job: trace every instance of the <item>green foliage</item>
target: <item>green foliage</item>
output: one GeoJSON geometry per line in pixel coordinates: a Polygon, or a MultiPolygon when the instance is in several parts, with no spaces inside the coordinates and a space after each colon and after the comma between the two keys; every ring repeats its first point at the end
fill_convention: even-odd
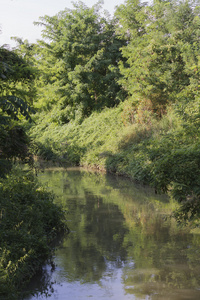
{"type": "Polygon", "coordinates": [[[15,82],[23,81],[24,80],[25,81],[31,78],[33,75],[23,58],[22,58],[13,51],[1,46],[0,49],[0,76],[2,81],[1,82],[1,92],[2,90],[2,85],[3,85],[9,80],[11,80],[15,82]]]}
{"type": "Polygon", "coordinates": [[[154,164],[152,170],[152,182],[158,189],[158,191],[166,191],[170,190],[173,197],[180,202],[182,205],[179,212],[177,211],[175,215],[179,221],[191,221],[195,223],[200,217],[198,205],[199,201],[200,189],[199,185],[200,175],[199,168],[200,164],[199,141],[199,135],[200,125],[199,118],[200,106],[199,97],[194,101],[186,104],[182,109],[180,115],[180,108],[176,109],[176,116],[180,118],[180,127],[170,132],[166,135],[154,146],[153,153],[153,160],[154,164]]]}
{"type": "Polygon", "coordinates": [[[28,163],[30,167],[33,163],[33,158],[28,146],[30,144],[30,140],[24,130],[21,126],[15,126],[11,127],[7,126],[5,127],[0,127],[0,177],[4,177],[10,170],[12,166],[13,161],[18,159],[19,160],[24,163],[28,163]]]}
{"type": "Polygon", "coordinates": [[[186,201],[188,209],[190,204],[191,210],[184,209],[189,215],[192,210],[192,215],[188,220],[194,221],[194,226],[199,217],[199,213],[196,204],[199,198],[199,166],[200,162],[199,151],[199,98],[192,102],[178,104],[168,108],[168,110],[161,120],[156,120],[153,114],[149,116],[148,122],[133,122],[124,122],[124,109],[126,110],[129,102],[125,102],[116,108],[106,109],[99,113],[94,113],[80,124],[75,121],[65,125],[49,124],[49,119],[51,114],[38,120],[38,125],[34,127],[31,134],[41,150],[46,148],[50,152],[54,154],[54,160],[70,164],[77,165],[77,164],[99,168],[111,172],[128,176],[139,182],[151,185],[158,192],[170,192],[173,197],[183,205],[186,201]]]}
{"type": "Polygon", "coordinates": [[[37,183],[32,173],[25,171],[19,171],[15,169],[13,173],[5,180],[0,180],[0,234],[1,238],[0,245],[0,299],[18,299],[19,293],[30,278],[34,275],[51,253],[50,244],[57,234],[59,232],[64,229],[63,217],[63,213],[61,209],[53,203],[53,195],[48,192],[37,183]]]}
{"type": "Polygon", "coordinates": [[[136,180],[153,186],[157,192],[170,192],[181,204],[180,219],[198,219],[199,183],[199,106],[199,74],[200,26],[199,1],[170,1],[156,0],[150,4],[135,0],[127,0],[124,5],[119,6],[113,19],[101,14],[101,2],[89,8],[81,2],[75,3],[72,10],[67,9],[52,17],[48,16],[41,17],[38,24],[43,26],[43,40],[33,47],[29,47],[27,43],[21,44],[22,53],[26,53],[27,61],[38,68],[38,76],[34,83],[37,90],[37,99],[33,102],[39,113],[35,117],[36,125],[29,130],[36,146],[35,153],[48,160],[56,160],[74,165],[89,165],[120,174],[125,174],[136,180]]]}
{"type": "Polygon", "coordinates": [[[122,48],[123,55],[127,60],[125,64],[120,61],[120,69],[123,76],[120,81],[129,93],[133,100],[136,93],[143,97],[151,100],[154,109],[159,115],[163,113],[168,103],[180,101],[185,97],[191,100],[197,92],[199,83],[199,73],[198,68],[200,43],[199,45],[200,22],[198,2],[186,1],[181,2],[177,1],[155,1],[149,5],[140,1],[132,0],[127,0],[125,4],[120,6],[116,13],[120,23],[119,32],[129,40],[128,45],[122,48]]]}
{"type": "Polygon", "coordinates": [[[181,105],[181,114],[180,111],[180,105],[175,106],[174,109],[169,110],[167,115],[160,121],[153,122],[148,135],[143,135],[143,138],[138,141],[133,134],[133,141],[128,140],[127,145],[121,145],[123,150],[122,157],[128,157],[128,162],[125,168],[125,173],[128,173],[132,177],[141,182],[147,183],[154,187],[157,192],[169,192],[177,201],[181,203],[180,216],[177,210],[175,216],[180,221],[192,221],[194,225],[199,218],[199,211],[198,207],[200,187],[199,186],[200,175],[199,170],[200,159],[199,152],[199,100],[198,98],[192,103],[187,103],[185,106],[181,105]],[[132,148],[132,154],[130,151],[132,148]]]}
{"type": "Polygon", "coordinates": [[[20,89],[30,81],[33,75],[25,60],[20,57],[14,52],[0,46],[0,56],[1,60],[0,65],[0,75],[1,79],[0,84],[0,177],[4,177],[11,169],[13,159],[21,159],[22,161],[32,163],[32,157],[28,148],[29,140],[22,126],[16,125],[16,121],[23,117],[30,121],[31,120],[30,113],[33,112],[27,102],[18,97],[24,94],[17,87],[21,85],[20,89]]]}
{"type": "Polygon", "coordinates": [[[121,134],[120,132],[122,124],[121,114],[122,110],[121,105],[118,108],[104,109],[101,114],[95,112],[89,117],[83,120],[83,122],[79,124],[79,115],[74,121],[64,125],[61,125],[51,122],[51,113],[44,115],[36,115],[37,119],[37,126],[32,127],[30,131],[31,138],[34,140],[38,148],[36,154],[43,153],[42,158],[47,159],[52,158],[62,163],[63,162],[74,165],[83,164],[92,164],[92,162],[99,168],[103,167],[102,159],[105,160],[108,154],[117,151],[117,144],[120,138],[121,134]]]}
{"type": "Polygon", "coordinates": [[[120,49],[126,42],[115,33],[115,20],[110,20],[108,16],[101,16],[101,3],[99,2],[90,9],[83,2],[74,3],[74,8],[71,10],[67,9],[52,17],[47,16],[41,17],[37,24],[44,26],[43,33],[43,37],[46,41],[40,41],[37,49],[38,55],[38,60],[36,62],[40,72],[40,76],[37,82],[39,100],[34,105],[40,109],[48,109],[54,105],[59,108],[56,115],[58,122],[66,123],[73,119],[77,111],[81,113],[83,117],[88,116],[94,111],[99,110],[105,107],[112,107],[116,105],[125,98],[126,93],[117,82],[120,77],[118,63],[122,58],[120,49]]]}
{"type": "Polygon", "coordinates": [[[64,228],[63,217],[63,213],[60,208],[53,204],[53,196],[48,193],[38,185],[32,173],[28,172],[19,172],[14,166],[14,162],[19,161],[33,165],[33,159],[29,149],[30,141],[20,121],[25,119],[30,121],[30,114],[32,111],[27,102],[33,94],[31,91],[31,82],[34,78],[34,73],[27,60],[16,53],[5,48],[0,47],[0,75],[1,79],[0,84],[0,234],[1,238],[0,243],[0,299],[20,299],[20,291],[23,287],[41,266],[48,257],[50,253],[50,243],[59,231],[64,228]]]}
{"type": "Polygon", "coordinates": [[[30,115],[29,113],[30,109],[28,105],[22,100],[14,96],[9,96],[7,97],[1,97],[0,100],[0,177],[4,177],[10,170],[12,165],[13,159],[19,159],[25,163],[29,163],[31,165],[33,161],[32,156],[30,152],[28,147],[30,143],[30,140],[25,132],[23,127],[15,123],[15,120],[19,120],[18,118],[20,113],[25,117],[30,120],[30,115]]]}
{"type": "Polygon", "coordinates": [[[30,120],[31,119],[30,114],[30,112],[33,112],[30,107],[26,102],[19,98],[15,96],[2,96],[4,97],[0,97],[0,110],[1,108],[0,115],[0,124],[3,125],[8,124],[10,121],[10,119],[16,120],[20,120],[19,119],[18,115],[20,114],[24,116],[27,120],[30,120]]]}
{"type": "MultiPolygon", "coordinates": [[[[13,105],[18,103],[19,107],[23,108],[25,104],[20,103],[20,99],[22,99],[30,104],[33,100],[34,96],[34,91],[32,86],[36,75],[36,69],[29,63],[31,62],[27,60],[25,55],[16,51],[8,49],[4,47],[0,47],[0,97],[1,101],[7,101],[13,105]]],[[[27,106],[24,110],[28,111],[27,106]]]]}
{"type": "Polygon", "coordinates": [[[23,93],[23,88],[25,89],[24,85],[26,86],[34,78],[34,74],[27,62],[16,53],[3,47],[0,47],[0,78],[1,76],[0,85],[0,124],[3,125],[10,123],[12,119],[18,120],[20,114],[24,116],[27,120],[30,120],[30,112],[32,112],[30,107],[25,100],[22,100],[21,96],[25,96],[26,93],[23,93]],[[9,120],[8,115],[10,118],[9,120]]]}

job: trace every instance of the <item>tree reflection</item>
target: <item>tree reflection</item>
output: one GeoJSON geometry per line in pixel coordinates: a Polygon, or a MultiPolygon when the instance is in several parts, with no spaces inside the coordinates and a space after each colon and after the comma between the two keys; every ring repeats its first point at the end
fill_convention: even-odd
{"type": "MultiPolygon", "coordinates": [[[[133,223],[133,221],[125,240],[129,241],[127,245],[127,258],[134,261],[134,268],[130,268],[128,264],[123,270],[123,282],[126,293],[132,294],[142,299],[147,295],[151,297],[150,299],[184,299],[199,299],[200,295],[198,289],[200,286],[200,236],[189,234],[188,228],[182,229],[177,227],[173,219],[163,220],[163,215],[152,206],[148,205],[148,209],[144,207],[134,207],[134,213],[138,221],[133,223]],[[184,295],[185,292],[188,296],[184,295]]],[[[131,225],[130,214],[130,208],[123,212],[127,222],[131,225]]]]}
{"type": "Polygon", "coordinates": [[[152,299],[196,299],[200,299],[200,292],[197,290],[200,286],[200,236],[189,234],[189,229],[178,228],[174,220],[170,218],[166,218],[174,208],[175,203],[166,197],[157,196],[149,189],[142,189],[127,180],[75,169],[62,172],[45,172],[40,179],[44,182],[48,182],[50,186],[58,196],[57,200],[68,210],[67,218],[71,233],[65,238],[61,248],[60,246],[56,252],[58,273],[59,280],[76,281],[84,283],[89,282],[98,282],[102,284],[105,273],[112,278],[112,271],[120,267],[123,271],[122,280],[125,294],[133,295],[139,299],[143,299],[148,296],[152,299]]]}
{"type": "Polygon", "coordinates": [[[124,218],[117,205],[109,204],[105,204],[101,198],[92,194],[85,190],[85,194],[84,198],[75,198],[71,199],[70,210],[73,211],[73,219],[71,223],[72,231],[63,244],[63,249],[58,250],[57,255],[62,258],[61,266],[66,269],[69,280],[80,280],[83,282],[92,282],[100,280],[102,276],[106,271],[108,267],[108,262],[112,262],[115,268],[120,267],[126,258],[126,250],[123,246],[124,237],[127,231],[124,225],[124,218]],[[73,228],[77,228],[75,232],[73,232],[73,228]]]}

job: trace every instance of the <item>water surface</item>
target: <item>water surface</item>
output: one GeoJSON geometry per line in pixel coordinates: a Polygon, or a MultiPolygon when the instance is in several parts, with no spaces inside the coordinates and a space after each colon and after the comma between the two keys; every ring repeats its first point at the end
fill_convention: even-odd
{"type": "Polygon", "coordinates": [[[137,299],[168,299],[172,300],[187,299],[200,299],[200,236],[196,234],[191,234],[188,229],[177,228],[175,221],[168,217],[176,205],[166,196],[158,196],[150,189],[136,185],[130,180],[76,168],[64,170],[49,170],[40,175],[40,180],[48,186],[57,195],[56,202],[60,203],[67,211],[66,218],[71,232],[62,239],[55,252],[53,263],[44,266],[43,271],[35,277],[29,288],[33,295],[26,298],[27,300],[42,299],[74,300],[83,299],[107,300],[112,299],[118,300],[137,299]]]}

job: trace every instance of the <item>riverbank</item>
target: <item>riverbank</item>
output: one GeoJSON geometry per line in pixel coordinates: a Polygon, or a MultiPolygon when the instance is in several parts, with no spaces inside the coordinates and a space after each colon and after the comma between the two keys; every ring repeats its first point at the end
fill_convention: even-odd
{"type": "Polygon", "coordinates": [[[198,207],[200,170],[199,165],[200,158],[199,153],[199,99],[192,103],[186,104],[180,113],[180,105],[172,105],[160,119],[145,107],[135,115],[134,107],[130,101],[126,101],[115,108],[106,108],[101,113],[95,112],[90,116],[82,121],[76,119],[66,124],[59,124],[53,121],[53,111],[46,114],[41,113],[35,116],[36,126],[30,129],[30,134],[36,145],[37,150],[36,154],[47,161],[59,162],[59,164],[89,167],[95,168],[120,175],[126,176],[138,182],[149,185],[154,188],[156,193],[168,193],[182,204],[180,209],[175,215],[179,222],[191,221],[194,226],[198,225],[200,214],[198,207]]]}
{"type": "Polygon", "coordinates": [[[0,247],[0,299],[21,299],[21,292],[24,287],[35,274],[42,266],[45,261],[52,255],[52,243],[58,234],[64,231],[66,227],[64,219],[64,213],[61,208],[53,202],[54,198],[53,194],[46,191],[37,181],[33,173],[29,171],[26,171],[14,168],[14,171],[5,179],[0,181],[0,205],[1,209],[0,222],[0,234],[1,238],[0,247]]]}

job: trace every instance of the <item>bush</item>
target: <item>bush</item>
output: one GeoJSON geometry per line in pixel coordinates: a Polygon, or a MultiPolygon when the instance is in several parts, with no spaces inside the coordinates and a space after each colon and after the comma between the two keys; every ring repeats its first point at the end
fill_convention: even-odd
{"type": "Polygon", "coordinates": [[[41,266],[49,256],[51,252],[50,244],[59,232],[65,229],[64,220],[64,214],[61,209],[53,203],[53,195],[48,192],[38,184],[33,175],[30,171],[15,171],[7,179],[1,180],[0,185],[0,234],[1,238],[0,245],[0,298],[5,299],[14,299],[18,296],[19,292],[41,266]]]}

